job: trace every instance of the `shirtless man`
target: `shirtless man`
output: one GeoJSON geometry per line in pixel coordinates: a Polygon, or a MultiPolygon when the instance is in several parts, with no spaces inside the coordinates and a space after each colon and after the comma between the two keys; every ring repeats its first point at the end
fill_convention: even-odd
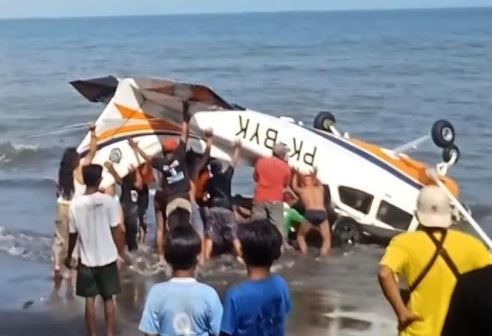
{"type": "Polygon", "coordinates": [[[329,253],[331,246],[331,235],[329,223],[327,217],[327,212],[325,206],[325,192],[323,186],[317,177],[317,171],[315,168],[314,171],[306,175],[301,175],[297,170],[294,174],[292,184],[292,188],[302,201],[306,210],[304,216],[306,220],[305,222],[301,223],[297,237],[298,244],[302,254],[306,255],[308,251],[307,250],[306,235],[312,230],[318,230],[322,237],[323,242],[320,252],[321,256],[325,256],[329,253]]]}

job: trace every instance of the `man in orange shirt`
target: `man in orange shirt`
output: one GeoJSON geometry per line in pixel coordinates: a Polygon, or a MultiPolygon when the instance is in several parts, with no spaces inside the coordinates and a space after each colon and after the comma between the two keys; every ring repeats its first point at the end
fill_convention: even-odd
{"type": "Polygon", "coordinates": [[[287,162],[289,149],[284,143],[277,143],[273,148],[273,156],[271,157],[258,159],[255,165],[254,175],[254,179],[256,183],[256,188],[253,201],[252,216],[253,220],[266,219],[272,224],[276,226],[285,238],[285,232],[283,222],[283,195],[284,189],[290,185],[292,175],[291,170],[287,162]]]}

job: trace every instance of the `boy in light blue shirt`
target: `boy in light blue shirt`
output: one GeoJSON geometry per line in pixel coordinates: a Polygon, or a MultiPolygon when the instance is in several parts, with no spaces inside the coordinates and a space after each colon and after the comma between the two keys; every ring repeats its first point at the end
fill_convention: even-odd
{"type": "Polygon", "coordinates": [[[291,302],[287,282],[279,275],[272,275],[270,269],[274,261],[281,256],[282,236],[278,229],[267,220],[262,220],[242,225],[239,230],[239,239],[241,243],[242,256],[247,266],[248,280],[228,290],[224,302],[224,313],[221,328],[221,336],[284,336],[286,331],[286,320],[291,308],[291,302]]]}
{"type": "Polygon", "coordinates": [[[164,252],[165,259],[173,268],[172,277],[169,281],[154,285],[149,292],[145,306],[139,326],[140,331],[148,335],[173,336],[206,336],[219,334],[223,309],[218,295],[212,287],[198,282],[194,277],[194,272],[201,250],[201,239],[190,225],[184,224],[174,228],[167,234],[164,252]]]}

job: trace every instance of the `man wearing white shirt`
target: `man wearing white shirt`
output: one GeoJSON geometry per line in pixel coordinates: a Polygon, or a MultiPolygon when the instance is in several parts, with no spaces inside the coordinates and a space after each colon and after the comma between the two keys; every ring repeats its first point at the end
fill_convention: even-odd
{"type": "Polygon", "coordinates": [[[77,272],[76,294],[85,298],[85,319],[88,335],[96,336],[95,298],[100,295],[104,301],[107,332],[108,336],[115,336],[116,317],[113,297],[120,292],[119,277],[117,263],[119,256],[123,254],[124,248],[124,235],[121,225],[120,211],[118,202],[111,196],[98,191],[102,176],[102,166],[91,164],[83,168],[83,177],[86,188],[86,193],[77,197],[71,203],[69,215],[69,245],[66,265],[71,265],[71,255],[78,239],[80,246],[80,260],[77,272]]]}

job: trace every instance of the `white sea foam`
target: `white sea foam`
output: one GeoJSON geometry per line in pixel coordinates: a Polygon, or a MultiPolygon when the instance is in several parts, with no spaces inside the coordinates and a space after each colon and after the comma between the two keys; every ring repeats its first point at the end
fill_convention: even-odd
{"type": "Polygon", "coordinates": [[[49,237],[29,233],[9,231],[3,227],[0,227],[0,252],[3,252],[13,256],[18,256],[24,258],[33,260],[48,261],[51,259],[51,245],[52,239],[49,237]]]}

